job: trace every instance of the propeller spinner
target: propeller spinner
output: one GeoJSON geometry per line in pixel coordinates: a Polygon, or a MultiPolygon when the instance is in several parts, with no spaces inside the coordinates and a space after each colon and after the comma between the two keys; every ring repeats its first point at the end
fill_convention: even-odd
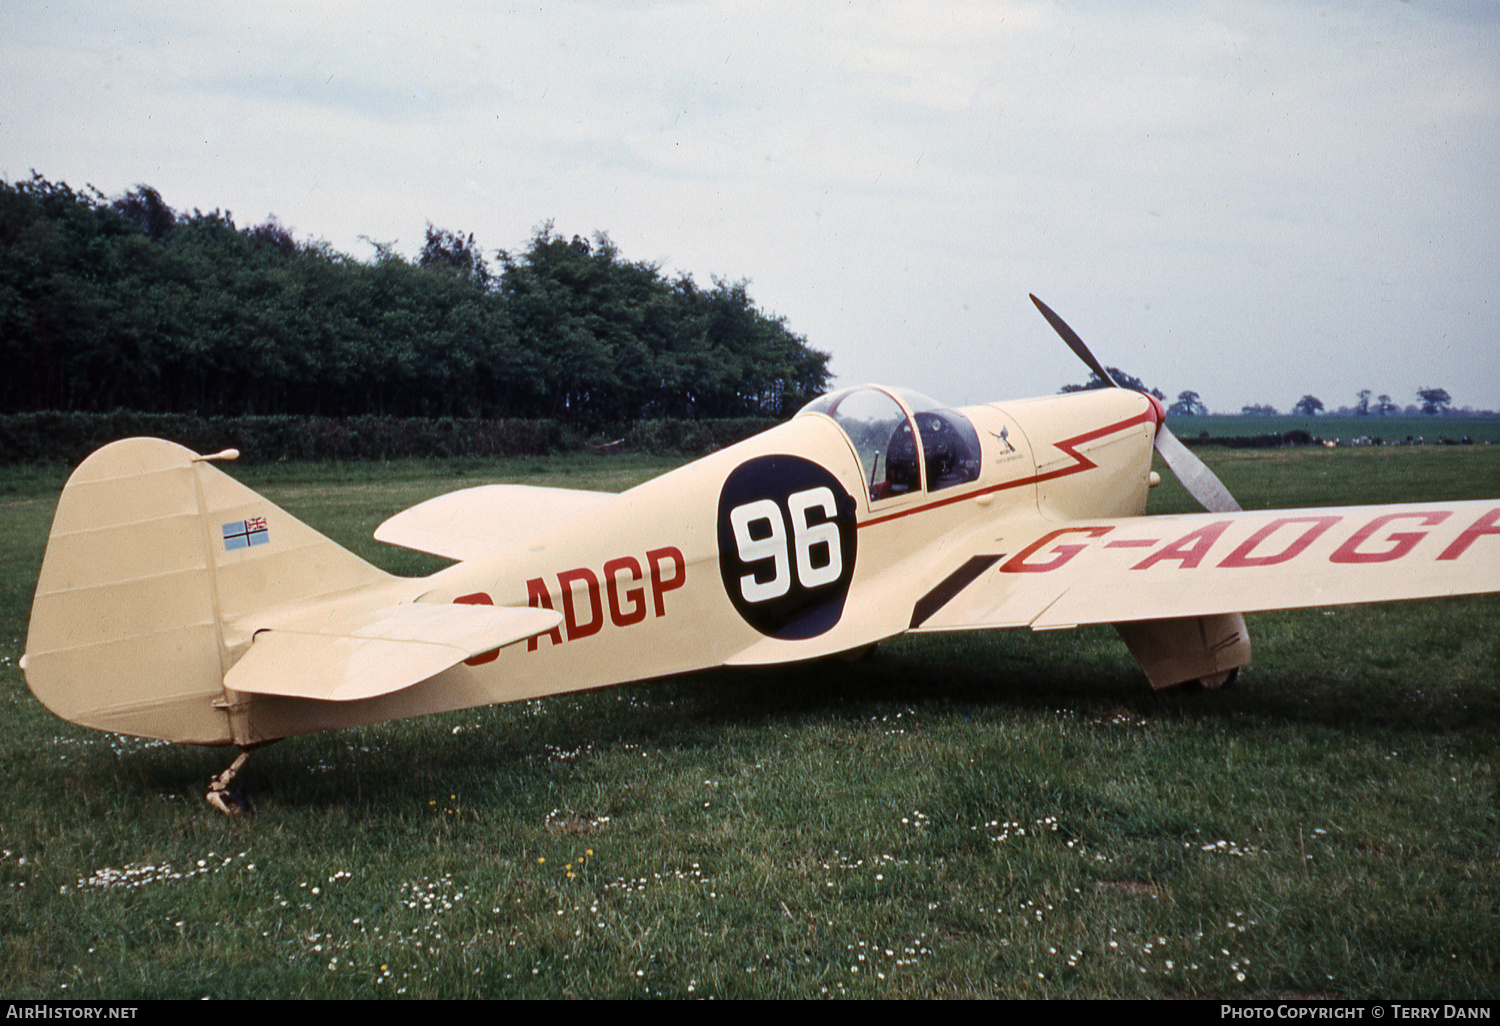
{"type": "MultiPolygon", "coordinates": [[[[1240,511],[1241,507],[1221,481],[1198,457],[1173,435],[1163,420],[1156,429],[1154,447],[1184,487],[1209,512],[1240,511]]],[[[1029,296],[1048,322],[1077,356],[1102,380],[1112,387],[1120,387],[1074,331],[1053,311],[1033,294],[1029,296]]]]}

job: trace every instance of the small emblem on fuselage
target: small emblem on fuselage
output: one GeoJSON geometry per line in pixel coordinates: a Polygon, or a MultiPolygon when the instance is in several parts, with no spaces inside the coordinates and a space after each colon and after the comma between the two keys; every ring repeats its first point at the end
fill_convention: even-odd
{"type": "Polygon", "coordinates": [[[223,544],[226,551],[232,551],[269,543],[269,535],[266,517],[256,517],[222,525],[223,544]]]}

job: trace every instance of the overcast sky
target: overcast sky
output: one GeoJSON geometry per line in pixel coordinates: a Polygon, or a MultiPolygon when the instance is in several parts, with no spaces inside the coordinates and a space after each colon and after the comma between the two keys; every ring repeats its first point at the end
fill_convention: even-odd
{"type": "Polygon", "coordinates": [[[362,260],[374,254],[364,235],[414,257],[429,222],[515,253],[547,219],[565,236],[608,233],[626,257],[697,278],[748,279],[753,300],[831,356],[840,385],[871,380],[916,388],[954,404],[1049,393],[1087,375],[1026,299],[1034,291],[1074,326],[1100,357],[1172,395],[1192,388],[1218,413],[1267,402],[1285,411],[1305,392],[1336,408],[1364,387],[1409,404],[1420,385],[1447,387],[1458,406],[1500,407],[1500,4],[1424,1],[1173,3],[779,3],[751,2],[150,4],[6,0],[0,12],[0,177],[43,176],[116,196],[144,182],[176,209],[229,209],[241,226],[275,215],[301,241],[317,239],[362,260]]]}

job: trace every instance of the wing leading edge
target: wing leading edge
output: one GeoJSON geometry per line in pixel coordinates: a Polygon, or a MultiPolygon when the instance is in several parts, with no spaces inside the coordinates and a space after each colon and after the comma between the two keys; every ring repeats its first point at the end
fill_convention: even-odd
{"type": "Polygon", "coordinates": [[[1043,629],[1480,593],[1500,591],[1500,499],[1464,502],[1278,510],[1085,520],[1073,522],[1032,521],[999,531],[992,550],[980,552],[917,602],[910,629],[925,631],[1024,626],[1043,629]]]}

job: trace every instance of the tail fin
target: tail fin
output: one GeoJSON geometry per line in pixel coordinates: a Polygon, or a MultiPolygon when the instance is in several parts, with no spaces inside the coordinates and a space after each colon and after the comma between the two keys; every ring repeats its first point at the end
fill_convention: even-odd
{"type": "Polygon", "coordinates": [[[86,459],[70,478],[59,501],[37,589],[22,667],[33,694],[56,715],[73,722],[104,730],[194,744],[230,744],[235,740],[223,685],[225,674],[252,640],[233,626],[239,618],[281,603],[327,596],[387,581],[391,578],[211,466],[190,449],[158,439],[136,438],[109,444],[86,459]]]}

